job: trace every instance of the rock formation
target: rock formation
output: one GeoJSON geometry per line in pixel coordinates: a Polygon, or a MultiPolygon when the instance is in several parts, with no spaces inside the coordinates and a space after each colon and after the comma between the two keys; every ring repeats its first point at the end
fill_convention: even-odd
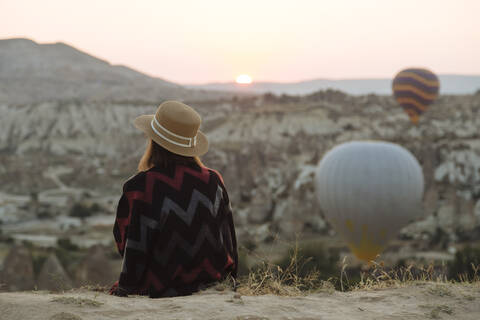
{"type": "Polygon", "coordinates": [[[45,261],[37,278],[37,286],[39,290],[44,290],[59,291],[66,290],[72,288],[72,283],[69,277],[58,259],[55,254],[51,253],[48,257],[46,261],[45,261]]]}
{"type": "MultiPolygon", "coordinates": [[[[431,239],[440,227],[453,244],[464,239],[478,240],[480,225],[480,146],[478,129],[480,125],[480,95],[460,96],[442,96],[422,117],[418,126],[412,125],[402,110],[392,98],[372,95],[355,97],[332,91],[321,91],[309,96],[299,97],[275,97],[267,96],[191,103],[203,116],[202,129],[210,139],[210,150],[202,160],[222,173],[232,201],[240,241],[247,238],[259,242],[277,235],[286,239],[294,239],[296,234],[328,235],[330,230],[314,197],[313,180],[314,168],[325,152],[337,144],[351,140],[368,139],[385,140],[400,144],[412,152],[423,166],[426,188],[423,217],[403,229],[401,236],[407,239],[431,239]]],[[[39,204],[47,202],[53,207],[67,206],[61,198],[69,196],[80,202],[87,189],[96,196],[106,210],[113,214],[125,180],[136,172],[136,164],[144,149],[145,141],[143,134],[134,128],[131,122],[137,115],[155,112],[156,105],[143,105],[77,102],[71,101],[42,103],[23,106],[0,104],[0,148],[3,152],[0,161],[0,192],[29,195],[33,191],[37,191],[39,204]]],[[[19,205],[12,209],[6,205],[4,214],[9,216],[5,231],[17,223],[31,219],[31,212],[24,211],[18,196],[9,195],[7,200],[10,206],[17,198],[19,205]]],[[[111,241],[111,231],[100,235],[104,241],[111,241]]]]}
{"type": "Polygon", "coordinates": [[[74,272],[75,276],[76,285],[79,286],[89,285],[110,286],[118,279],[121,265],[121,261],[118,261],[116,268],[112,266],[112,262],[106,256],[106,251],[104,247],[97,245],[90,248],[87,253],[74,272]],[[119,272],[111,272],[117,268],[119,272]]]}
{"type": "Polygon", "coordinates": [[[34,289],[34,273],[31,253],[30,253],[29,249],[24,246],[13,246],[4,260],[3,265],[3,269],[0,273],[0,290],[13,291],[31,290],[34,289]]]}

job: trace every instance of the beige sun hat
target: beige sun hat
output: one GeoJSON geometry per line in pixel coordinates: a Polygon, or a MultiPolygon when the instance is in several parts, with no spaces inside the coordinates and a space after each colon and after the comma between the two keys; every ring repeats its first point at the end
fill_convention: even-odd
{"type": "Polygon", "coordinates": [[[201,156],[207,152],[209,144],[206,137],[199,129],[201,122],[201,117],[194,109],[189,106],[177,101],[165,101],[158,108],[155,115],[144,115],[137,117],[134,121],[135,126],[146,133],[146,135],[158,144],[173,153],[185,156],[201,156]]]}

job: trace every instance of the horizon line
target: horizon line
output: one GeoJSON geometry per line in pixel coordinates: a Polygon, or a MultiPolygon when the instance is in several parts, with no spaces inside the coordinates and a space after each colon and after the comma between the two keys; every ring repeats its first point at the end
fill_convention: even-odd
{"type": "MultiPolygon", "coordinates": [[[[147,71],[143,71],[135,67],[128,64],[114,64],[109,61],[109,59],[101,57],[87,50],[78,47],[72,43],[64,40],[59,40],[51,42],[38,42],[32,38],[26,36],[22,37],[18,37],[0,38],[0,41],[5,40],[16,40],[29,41],[39,45],[57,45],[59,44],[68,46],[94,58],[105,62],[114,67],[116,66],[128,68],[132,70],[143,74],[149,77],[159,79],[183,86],[221,85],[237,84],[234,80],[228,81],[215,80],[198,82],[185,82],[171,79],[161,75],[155,75],[147,71]]],[[[257,84],[264,84],[268,83],[275,84],[298,84],[306,82],[323,80],[324,81],[344,81],[367,80],[386,80],[393,79],[396,73],[390,77],[386,76],[346,77],[343,78],[339,77],[328,77],[308,78],[301,80],[281,80],[277,81],[273,80],[259,80],[251,79],[253,80],[251,84],[242,84],[241,86],[248,87],[257,84]]],[[[464,73],[447,72],[443,73],[434,73],[439,76],[453,76],[476,77],[480,77],[480,73],[464,73]]],[[[416,68],[419,66],[409,66],[404,68],[416,68]]]]}
{"type": "MultiPolygon", "coordinates": [[[[234,81],[222,81],[196,82],[176,82],[179,84],[185,86],[211,85],[217,85],[234,84],[247,87],[256,84],[264,84],[268,83],[275,84],[298,84],[306,82],[317,81],[321,80],[326,81],[348,81],[371,80],[393,80],[394,77],[369,77],[335,78],[336,77],[328,78],[320,78],[308,78],[304,80],[300,80],[288,81],[282,80],[278,81],[272,80],[258,80],[252,79],[252,83],[248,84],[239,84],[234,81]]],[[[461,73],[437,73],[436,76],[451,76],[474,77],[480,77],[480,73],[471,74],[461,73]]]]}

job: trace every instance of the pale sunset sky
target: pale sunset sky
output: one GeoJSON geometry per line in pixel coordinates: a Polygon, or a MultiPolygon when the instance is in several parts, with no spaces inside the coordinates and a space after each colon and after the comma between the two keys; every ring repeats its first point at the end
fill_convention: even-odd
{"type": "Polygon", "coordinates": [[[392,77],[401,69],[412,66],[427,67],[437,73],[480,74],[480,0],[318,0],[314,1],[248,0],[235,1],[223,0],[166,0],[0,0],[0,39],[22,37],[28,38],[40,43],[64,42],[113,64],[123,64],[145,73],[183,84],[232,81],[240,74],[248,74],[256,81],[269,81],[288,82],[319,78],[341,79],[354,78],[392,77]]]}

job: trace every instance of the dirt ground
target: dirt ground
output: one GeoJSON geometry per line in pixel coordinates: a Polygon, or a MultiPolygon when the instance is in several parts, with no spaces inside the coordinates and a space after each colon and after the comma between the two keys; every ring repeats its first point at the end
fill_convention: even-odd
{"type": "Polygon", "coordinates": [[[97,292],[84,290],[75,290],[60,294],[44,292],[22,292],[0,293],[0,318],[4,320],[25,319],[75,320],[82,319],[231,319],[244,320],[277,319],[436,319],[480,319],[480,284],[462,284],[422,283],[418,282],[399,288],[394,288],[348,292],[326,291],[304,296],[287,297],[270,295],[260,296],[242,296],[230,291],[216,291],[212,289],[192,296],[184,297],[156,299],[134,296],[126,298],[120,298],[97,292]]]}

